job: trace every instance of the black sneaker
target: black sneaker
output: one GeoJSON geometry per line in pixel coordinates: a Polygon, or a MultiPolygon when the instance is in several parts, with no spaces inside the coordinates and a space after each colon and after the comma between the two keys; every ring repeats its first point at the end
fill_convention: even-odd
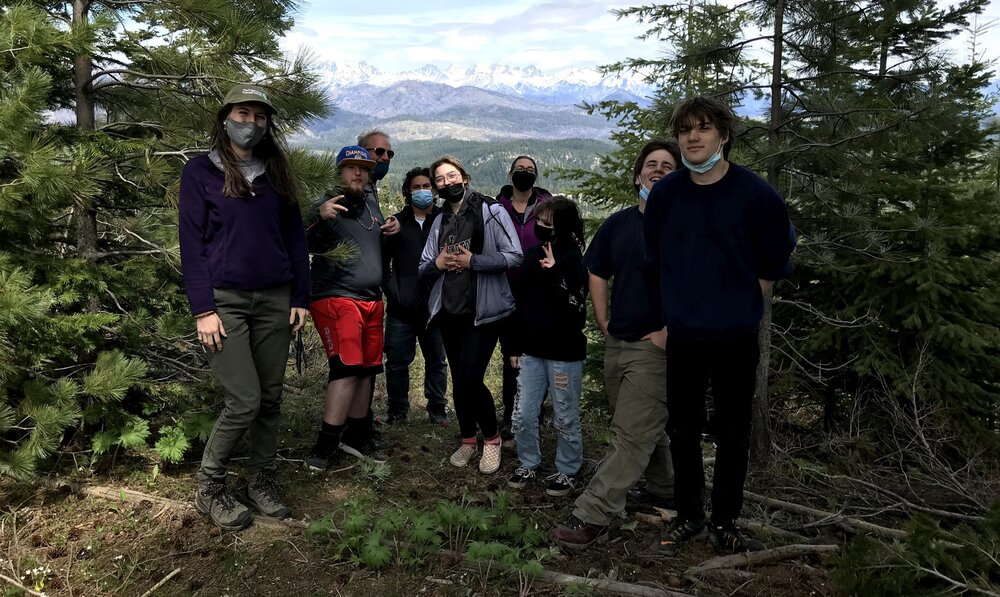
{"type": "Polygon", "coordinates": [[[249,505],[260,514],[266,517],[284,519],[291,517],[291,510],[283,502],[283,497],[273,471],[262,471],[248,476],[247,493],[247,500],[249,505]]]}
{"type": "Polygon", "coordinates": [[[408,415],[406,412],[400,412],[390,411],[387,416],[383,421],[383,424],[391,426],[393,425],[402,424],[406,423],[408,415]]]}
{"type": "Polygon", "coordinates": [[[678,517],[671,522],[667,530],[663,533],[653,542],[652,550],[671,556],[675,555],[685,543],[705,539],[708,535],[708,529],[704,520],[694,521],[683,520],[678,517]]]}
{"type": "Polygon", "coordinates": [[[760,541],[754,538],[745,536],[733,521],[719,525],[712,524],[713,537],[716,548],[721,552],[737,554],[740,553],[762,551],[766,549],[765,545],[760,541]]]}
{"type": "Polygon", "coordinates": [[[449,419],[446,413],[442,412],[428,412],[428,419],[430,423],[444,427],[447,427],[449,424],[449,419]]]}
{"type": "Polygon", "coordinates": [[[387,462],[387,457],[383,451],[377,446],[373,440],[354,445],[341,441],[339,446],[339,450],[360,459],[366,459],[378,463],[383,463],[387,462]]]}
{"type": "Polygon", "coordinates": [[[324,471],[328,469],[333,460],[333,452],[322,450],[315,446],[304,459],[304,467],[309,470],[319,472],[324,471]]]}
{"type": "Polygon", "coordinates": [[[508,486],[515,489],[521,489],[523,488],[536,478],[536,470],[521,466],[519,466],[508,481],[508,486]]]}
{"type": "Polygon", "coordinates": [[[244,504],[240,502],[225,481],[211,481],[199,483],[195,499],[196,509],[201,513],[209,516],[214,524],[227,531],[237,531],[248,527],[253,521],[253,514],[244,504]]]}
{"type": "Polygon", "coordinates": [[[676,510],[676,505],[673,497],[666,497],[651,493],[645,488],[634,487],[627,492],[626,510],[632,511],[649,512],[653,512],[653,507],[671,510],[676,510]]]}
{"type": "Polygon", "coordinates": [[[546,478],[549,483],[546,489],[547,496],[560,497],[565,496],[572,492],[575,487],[575,477],[560,472],[552,475],[546,478]]]}

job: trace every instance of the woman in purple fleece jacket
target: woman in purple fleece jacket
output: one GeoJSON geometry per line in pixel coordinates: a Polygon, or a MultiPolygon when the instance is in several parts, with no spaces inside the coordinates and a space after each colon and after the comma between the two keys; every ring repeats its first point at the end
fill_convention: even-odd
{"type": "Polygon", "coordinates": [[[228,93],[216,119],[210,153],[192,159],[183,169],[180,188],[179,227],[182,268],[186,290],[199,339],[208,355],[212,370],[225,392],[225,405],[206,444],[198,478],[195,506],[226,531],[243,529],[254,520],[250,508],[264,516],[282,518],[290,516],[275,482],[275,460],[282,388],[291,336],[303,326],[309,302],[309,272],[306,239],[296,197],[298,189],[273,119],[275,111],[266,89],[241,83],[228,93]],[[226,482],[230,453],[246,434],[250,452],[245,503],[238,499],[226,482]]]}

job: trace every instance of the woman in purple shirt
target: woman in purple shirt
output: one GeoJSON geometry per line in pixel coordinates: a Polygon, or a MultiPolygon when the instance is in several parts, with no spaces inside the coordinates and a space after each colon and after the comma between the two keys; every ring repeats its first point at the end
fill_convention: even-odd
{"type": "Polygon", "coordinates": [[[290,517],[275,481],[275,463],[282,388],[291,336],[304,325],[309,301],[308,251],[297,199],[297,186],[287,159],[283,140],[274,123],[275,110],[265,89],[241,83],[228,93],[216,119],[210,153],[193,158],[183,169],[180,188],[179,231],[184,284],[201,343],[225,395],[225,405],[206,444],[197,478],[196,508],[225,530],[239,530],[252,523],[253,515],[247,504],[261,515],[278,518],[290,517]],[[249,445],[246,504],[240,502],[225,481],[231,452],[246,434],[249,445]]]}

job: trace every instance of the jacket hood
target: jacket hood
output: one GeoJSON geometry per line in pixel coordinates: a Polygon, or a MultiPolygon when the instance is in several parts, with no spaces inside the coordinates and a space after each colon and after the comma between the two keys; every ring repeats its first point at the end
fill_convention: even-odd
{"type": "MultiPolygon", "coordinates": [[[[514,188],[510,183],[502,187],[495,199],[509,206],[513,196],[514,188]]],[[[532,189],[537,202],[539,200],[546,200],[552,198],[552,193],[541,187],[536,186],[532,189]]]]}

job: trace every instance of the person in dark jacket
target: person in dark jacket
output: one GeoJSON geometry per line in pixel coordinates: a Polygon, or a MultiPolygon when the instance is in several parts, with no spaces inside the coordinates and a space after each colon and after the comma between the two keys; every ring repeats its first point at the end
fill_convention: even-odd
{"type": "Polygon", "coordinates": [[[283,383],[291,336],[302,327],[307,316],[309,277],[306,241],[296,197],[297,187],[279,130],[274,126],[275,109],[265,88],[241,83],[229,91],[217,116],[209,154],[193,158],[183,169],[180,186],[179,227],[182,273],[199,340],[209,356],[211,368],[225,393],[225,405],[208,439],[197,478],[196,508],[224,530],[239,530],[251,524],[254,516],[225,483],[231,453],[246,435],[249,446],[246,503],[263,516],[281,518],[290,516],[275,482],[276,454],[283,383]]]}
{"type": "Polygon", "coordinates": [[[523,324],[514,337],[512,365],[519,373],[513,420],[513,426],[520,465],[507,483],[511,488],[520,489],[532,481],[541,462],[537,414],[547,392],[551,392],[554,412],[553,424],[557,432],[556,473],[548,477],[547,495],[556,497],[568,495],[574,488],[576,477],[582,464],[582,437],[579,412],[586,347],[585,327],[588,274],[583,264],[584,228],[577,204],[564,197],[557,197],[538,207],[534,235],[542,243],[526,251],[522,272],[520,290],[515,299],[523,324]]]}
{"type": "Polygon", "coordinates": [[[589,271],[589,292],[596,323],[604,337],[604,386],[612,416],[610,443],[601,464],[579,497],[567,522],[551,531],[550,536],[555,542],[572,549],[580,549],[607,540],[611,524],[630,501],[637,507],[673,508],[673,472],[666,429],[668,415],[666,389],[666,351],[667,332],[660,314],[660,292],[657,273],[647,266],[644,252],[643,223],[648,193],[655,183],[675,169],[681,161],[680,150],[675,140],[652,139],[643,145],[633,164],[633,187],[636,203],[609,216],[596,232],[583,259],[589,271]],[[641,488],[632,488],[643,475],[647,484],[641,488]]]}
{"type": "Polygon", "coordinates": [[[372,442],[369,414],[371,390],[375,375],[382,371],[383,336],[382,269],[382,243],[384,218],[374,199],[366,195],[365,186],[375,163],[363,147],[349,146],[341,149],[336,160],[341,187],[319,199],[310,215],[311,224],[307,230],[309,249],[313,254],[310,310],[326,351],[330,371],[321,426],[315,445],[305,459],[306,468],[322,471],[328,467],[336,449],[357,457],[384,462],[384,456],[372,442]]]}
{"type": "Polygon", "coordinates": [[[447,425],[446,403],[447,369],[445,353],[440,331],[436,325],[428,325],[428,307],[429,285],[418,278],[420,256],[434,221],[442,211],[436,204],[429,169],[418,167],[407,172],[402,185],[405,205],[395,216],[400,226],[399,233],[386,238],[383,248],[383,258],[387,282],[383,285],[387,300],[387,315],[385,323],[385,367],[388,407],[387,425],[406,421],[409,409],[409,368],[414,360],[417,341],[424,359],[424,393],[429,420],[435,424],[447,425]]]}
{"type": "MultiPolygon", "coordinates": [[[[502,187],[496,199],[507,211],[511,219],[524,252],[538,245],[539,241],[535,234],[535,225],[539,207],[552,198],[551,192],[535,185],[539,175],[538,164],[532,156],[520,155],[515,158],[511,164],[508,175],[511,183],[502,187]]],[[[514,356],[513,346],[516,341],[512,335],[524,325],[517,308],[501,332],[500,344],[503,357],[502,400],[504,410],[501,428],[501,437],[505,445],[511,445],[513,438],[512,427],[512,418],[514,398],[517,388],[518,371],[511,364],[510,356],[514,356]]],[[[521,267],[509,269],[507,274],[509,285],[517,300],[522,272],[521,267]]]]}
{"type": "Polygon", "coordinates": [[[764,549],[760,542],[744,535],[735,524],[741,513],[749,456],[752,406],[759,360],[758,331],[774,282],[788,276],[795,237],[785,201],[759,174],[727,160],[728,151],[736,132],[737,118],[729,106],[712,97],[697,97],[677,104],[670,123],[680,145],[684,168],[659,180],[650,193],[644,224],[645,255],[660,276],[662,318],[670,332],[666,348],[666,382],[669,417],[667,426],[675,474],[675,497],[678,515],[652,547],[670,555],[689,542],[712,535],[719,550],[735,553],[764,549]],[[703,493],[705,484],[701,431],[704,426],[706,390],[711,384],[716,448],[710,525],[706,525],[703,493]]]}

